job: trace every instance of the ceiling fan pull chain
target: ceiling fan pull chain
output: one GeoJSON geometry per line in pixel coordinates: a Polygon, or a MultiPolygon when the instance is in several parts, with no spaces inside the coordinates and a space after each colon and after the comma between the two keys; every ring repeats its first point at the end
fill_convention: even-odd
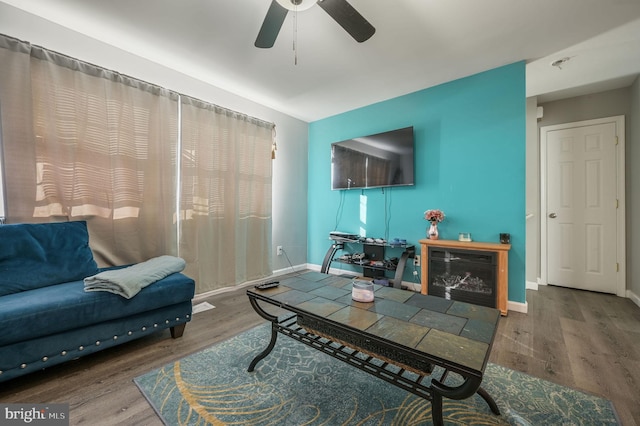
{"type": "Polygon", "coordinates": [[[293,41],[294,61],[294,65],[297,65],[297,14],[298,10],[297,5],[296,3],[294,6],[293,28],[293,41]]]}

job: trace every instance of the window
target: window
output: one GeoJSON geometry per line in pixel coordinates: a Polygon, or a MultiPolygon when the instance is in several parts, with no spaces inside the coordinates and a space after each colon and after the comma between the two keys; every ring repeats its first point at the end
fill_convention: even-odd
{"type": "Polygon", "coordinates": [[[87,220],[95,258],[101,266],[135,263],[162,254],[183,255],[188,265],[185,272],[197,280],[198,293],[270,274],[271,204],[271,124],[213,105],[7,37],[0,36],[0,113],[7,199],[7,218],[12,222],[87,220]],[[180,115],[182,132],[178,132],[180,115]]]}

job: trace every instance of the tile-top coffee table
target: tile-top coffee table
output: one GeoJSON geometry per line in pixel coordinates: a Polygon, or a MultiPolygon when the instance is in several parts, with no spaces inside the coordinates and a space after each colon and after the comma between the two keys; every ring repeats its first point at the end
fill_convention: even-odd
{"type": "Polygon", "coordinates": [[[431,401],[433,423],[442,426],[442,397],[461,401],[477,393],[487,402],[494,414],[500,414],[496,403],[481,386],[500,316],[499,310],[388,287],[374,285],[375,297],[373,302],[363,303],[352,300],[352,281],[346,278],[314,272],[282,280],[278,287],[262,290],[252,288],[246,291],[251,304],[258,314],[272,323],[271,341],[266,349],[255,357],[247,370],[253,371],[258,362],[267,356],[275,345],[278,333],[286,335],[395,385],[431,401]],[[274,315],[266,310],[266,303],[286,310],[287,314],[274,315]],[[459,375],[454,385],[444,383],[450,372],[459,375]],[[434,366],[441,367],[438,377],[433,376],[434,366]]]}

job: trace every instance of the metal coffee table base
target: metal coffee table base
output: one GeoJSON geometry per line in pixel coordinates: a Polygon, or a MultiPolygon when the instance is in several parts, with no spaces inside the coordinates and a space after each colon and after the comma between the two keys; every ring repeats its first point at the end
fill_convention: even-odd
{"type": "Polygon", "coordinates": [[[368,373],[416,395],[431,401],[432,407],[432,418],[434,425],[443,425],[443,416],[442,411],[443,397],[456,400],[466,399],[476,393],[485,400],[494,414],[500,415],[499,408],[491,396],[480,386],[482,380],[475,377],[466,377],[460,386],[450,387],[443,383],[449,373],[446,369],[438,380],[432,377],[426,385],[422,383],[426,375],[414,374],[406,374],[407,370],[397,367],[393,363],[381,361],[369,354],[312,333],[301,326],[297,322],[297,314],[292,314],[281,319],[265,312],[252,297],[250,301],[256,312],[272,323],[271,339],[267,347],[253,359],[249,366],[248,371],[253,372],[258,362],[267,357],[274,348],[278,332],[368,373]]]}

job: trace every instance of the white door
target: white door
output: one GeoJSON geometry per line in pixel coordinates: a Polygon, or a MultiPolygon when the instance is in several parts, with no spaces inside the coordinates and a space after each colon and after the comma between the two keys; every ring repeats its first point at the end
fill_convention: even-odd
{"type": "Polygon", "coordinates": [[[546,130],[546,211],[541,212],[546,215],[547,282],[551,284],[600,292],[617,293],[618,256],[617,251],[617,213],[618,206],[617,175],[617,126],[615,120],[598,124],[577,123],[572,127],[546,130]]]}

